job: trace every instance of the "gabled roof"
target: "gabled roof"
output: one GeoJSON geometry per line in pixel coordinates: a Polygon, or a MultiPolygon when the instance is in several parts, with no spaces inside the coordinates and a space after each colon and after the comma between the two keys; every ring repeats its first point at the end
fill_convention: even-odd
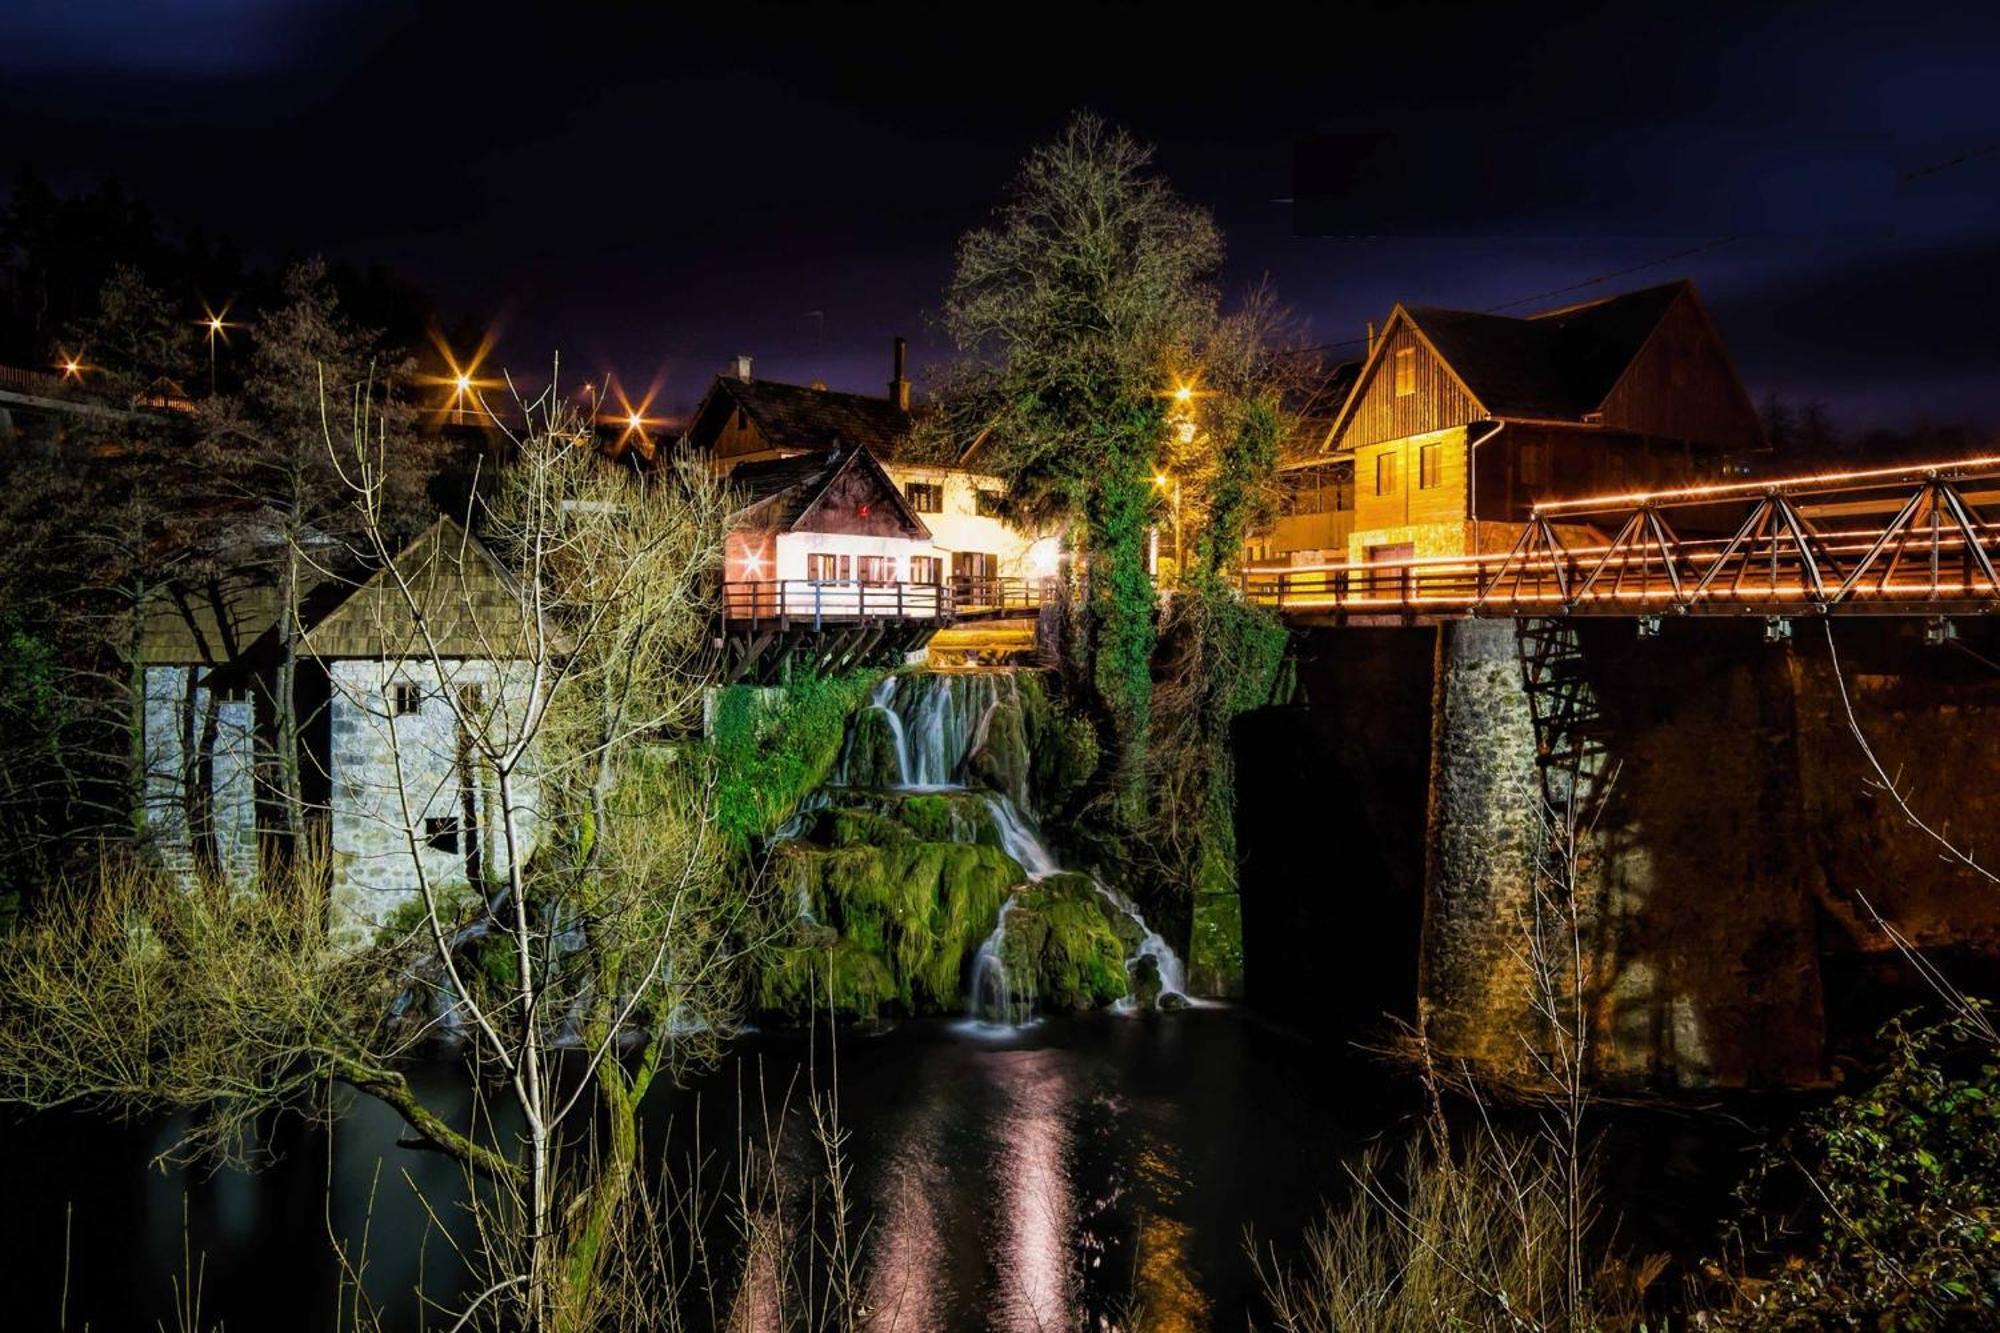
{"type": "Polygon", "coordinates": [[[435,652],[439,657],[519,660],[533,646],[519,585],[487,548],[452,519],[442,516],[394,557],[392,564],[410,590],[407,597],[386,568],[375,571],[323,615],[307,620],[301,642],[306,653],[321,658],[424,658],[435,652]],[[412,610],[412,600],[423,617],[421,629],[412,610]]]}
{"type": "Polygon", "coordinates": [[[1381,358],[1398,323],[1408,323],[1490,418],[1579,422],[1598,411],[1676,301],[1685,296],[1694,300],[1692,284],[1685,279],[1522,317],[1400,303],[1392,313],[1353,390],[1325,439],[1333,441],[1381,358]]]}
{"type": "Polygon", "coordinates": [[[773,448],[804,451],[863,448],[881,457],[892,457],[911,431],[912,415],[888,399],[771,381],[718,376],[691,422],[691,438],[717,402],[744,409],[773,448]]]}
{"type": "Polygon", "coordinates": [[[838,480],[857,469],[869,472],[897,516],[915,539],[928,540],[932,533],[909,505],[901,489],[867,448],[848,449],[743,463],[730,472],[728,483],[743,503],[730,518],[731,527],[753,527],[779,532],[790,531],[809,521],[838,480]]]}

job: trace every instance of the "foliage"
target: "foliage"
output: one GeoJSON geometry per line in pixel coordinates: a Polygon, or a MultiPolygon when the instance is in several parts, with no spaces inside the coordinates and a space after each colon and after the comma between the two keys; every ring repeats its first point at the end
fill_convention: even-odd
{"type": "Polygon", "coordinates": [[[1181,200],[1150,169],[1151,151],[1088,113],[1076,116],[1057,139],[1028,155],[993,224],[962,237],[943,316],[963,358],[945,374],[933,445],[949,453],[966,440],[980,440],[984,463],[1007,478],[1009,507],[1020,520],[1071,524],[1088,573],[1093,690],[1111,730],[1113,809],[1129,826],[1139,821],[1149,707],[1154,598],[1146,563],[1152,485],[1164,418],[1162,395],[1213,317],[1216,295],[1210,279],[1221,261],[1221,239],[1210,216],[1181,200]]]}
{"type": "Polygon", "coordinates": [[[711,724],[710,748],[715,766],[715,815],[719,830],[737,846],[746,847],[752,839],[766,837],[794,813],[800,801],[825,782],[839,760],[848,717],[864,702],[879,675],[866,672],[839,676],[799,675],[779,691],[735,684],[718,691],[711,724]]]}
{"type": "Polygon", "coordinates": [[[1658,1259],[1633,1266],[1608,1253],[1597,1256],[1592,1289],[1572,1308],[1564,1275],[1567,1173],[1558,1155],[1538,1139],[1483,1134],[1462,1148],[1446,1148],[1436,1132],[1414,1136],[1403,1152],[1400,1172],[1392,1174],[1372,1148],[1351,1171],[1357,1189],[1348,1205],[1308,1229],[1301,1258],[1291,1263],[1249,1246],[1276,1328],[1286,1333],[1433,1333],[1436,1329],[1474,1333],[1553,1333],[1557,1330],[1639,1330],[1640,1298],[1664,1266],[1658,1259]]]}
{"type": "Polygon", "coordinates": [[[1843,1096],[1808,1117],[1789,1143],[1771,1151],[1743,1192],[1751,1211],[1740,1229],[1746,1258],[1770,1259],[1792,1234],[1791,1220],[1776,1194],[1803,1178],[1815,1235],[1810,1254],[1779,1257],[1768,1279],[1738,1276],[1730,1308],[1708,1312],[1709,1327],[1755,1332],[1840,1328],[1919,1331],[1990,1326],[2000,1319],[2000,1064],[1992,1047],[1962,1015],[1932,1026],[1913,1027],[1906,1015],[1884,1029],[1889,1064],[1879,1080],[1865,1092],[1843,1096]]]}

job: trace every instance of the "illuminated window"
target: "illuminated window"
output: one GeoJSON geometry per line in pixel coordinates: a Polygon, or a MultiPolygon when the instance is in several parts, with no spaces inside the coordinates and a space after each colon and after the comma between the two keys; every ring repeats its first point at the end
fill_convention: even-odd
{"type": "Polygon", "coordinates": [[[415,682],[397,681],[390,685],[390,700],[392,714],[397,716],[418,714],[422,710],[423,690],[415,682]]]}
{"type": "Polygon", "coordinates": [[[920,584],[935,584],[940,582],[941,561],[936,557],[913,556],[909,558],[910,582],[920,584]]]}
{"type": "Polygon", "coordinates": [[[1376,496],[1387,496],[1395,493],[1398,482],[1398,455],[1392,451],[1385,451],[1376,457],[1375,492],[1376,496]]]}
{"type": "Polygon", "coordinates": [[[1405,347],[1396,350],[1394,354],[1394,391],[1397,396],[1406,396],[1415,393],[1415,347],[1405,347]]]}
{"type": "Polygon", "coordinates": [[[912,482],[905,487],[905,493],[913,510],[920,513],[937,513],[942,511],[943,488],[940,484],[912,482]]]}
{"type": "Polygon", "coordinates": [[[1437,487],[1441,482],[1442,445],[1438,443],[1422,445],[1419,451],[1420,474],[1419,483],[1420,489],[1429,489],[1437,487]]]}
{"type": "Polygon", "coordinates": [[[894,561],[892,557],[865,555],[857,558],[859,581],[865,584],[880,584],[894,582],[894,561]]]}
{"type": "Polygon", "coordinates": [[[836,555],[824,553],[815,553],[807,555],[807,579],[815,581],[847,580],[850,576],[850,557],[846,555],[836,555]]]}

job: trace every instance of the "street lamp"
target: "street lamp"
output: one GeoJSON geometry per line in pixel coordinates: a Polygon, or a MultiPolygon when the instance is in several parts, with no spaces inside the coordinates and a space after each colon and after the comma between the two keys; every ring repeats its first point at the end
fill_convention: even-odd
{"type": "Polygon", "coordinates": [[[225,320],[230,308],[226,305],[219,313],[204,306],[204,317],[200,324],[205,330],[204,336],[208,346],[210,365],[210,394],[212,398],[216,392],[217,372],[217,339],[227,343],[227,328],[236,327],[225,320]]]}

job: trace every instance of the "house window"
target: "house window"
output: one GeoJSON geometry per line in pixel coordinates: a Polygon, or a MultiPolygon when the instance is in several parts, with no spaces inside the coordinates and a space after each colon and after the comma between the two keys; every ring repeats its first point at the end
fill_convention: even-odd
{"type": "Polygon", "coordinates": [[[1376,455],[1375,494],[1380,497],[1395,494],[1398,482],[1398,455],[1391,450],[1376,455]]]}
{"type": "Polygon", "coordinates": [[[847,580],[850,576],[850,557],[844,554],[814,553],[807,556],[807,579],[815,581],[847,580]]]}
{"type": "Polygon", "coordinates": [[[941,484],[912,482],[905,487],[906,496],[913,510],[920,513],[937,513],[942,511],[943,488],[941,484]]]}
{"type": "Polygon", "coordinates": [[[1000,491],[980,487],[976,493],[976,514],[981,517],[998,518],[1002,516],[1002,495],[1000,491]]]}
{"type": "Polygon", "coordinates": [[[461,713],[468,717],[478,717],[484,713],[484,699],[482,686],[478,683],[468,683],[458,687],[458,696],[461,713]]]}
{"type": "Polygon", "coordinates": [[[991,553],[975,552],[953,552],[952,557],[952,571],[954,579],[992,579],[997,573],[997,556],[991,553]]]}
{"type": "Polygon", "coordinates": [[[736,410],[734,426],[736,431],[741,432],[747,431],[748,427],[747,411],[740,407],[736,410]]]}
{"type": "Polygon", "coordinates": [[[455,853],[460,850],[461,821],[455,817],[431,817],[424,820],[424,840],[431,849],[442,852],[455,853]]]}
{"type": "Polygon", "coordinates": [[[1415,391],[1415,347],[1405,347],[1396,350],[1394,357],[1394,392],[1397,397],[1412,395],[1415,391]]]}
{"type": "Polygon", "coordinates": [[[1419,483],[1420,489],[1432,489],[1441,484],[1442,443],[1421,445],[1419,452],[1420,474],[1419,483]]]}
{"type": "Polygon", "coordinates": [[[865,584],[876,584],[893,583],[895,579],[895,563],[893,557],[874,555],[858,556],[858,573],[859,581],[865,584]]]}
{"type": "Polygon", "coordinates": [[[910,582],[917,584],[935,584],[940,581],[941,563],[937,557],[925,556],[913,556],[909,558],[910,582]]]}
{"type": "Polygon", "coordinates": [[[399,716],[417,714],[421,712],[423,693],[421,686],[411,681],[396,681],[391,683],[389,692],[392,715],[399,716]]]}

